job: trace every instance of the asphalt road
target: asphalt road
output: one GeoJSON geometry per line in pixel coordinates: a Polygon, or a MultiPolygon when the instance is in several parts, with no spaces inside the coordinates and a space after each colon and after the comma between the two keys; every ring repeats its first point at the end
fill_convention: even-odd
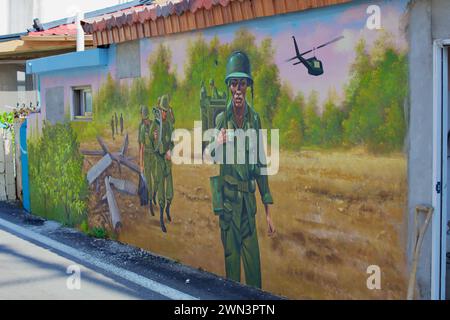
{"type": "Polygon", "coordinates": [[[45,221],[24,212],[16,206],[0,202],[0,300],[4,299],[89,300],[134,299],[157,300],[277,300],[281,298],[260,290],[227,280],[202,270],[195,269],[135,247],[110,240],[92,238],[76,230],[65,227],[53,221],[45,221]]]}
{"type": "Polygon", "coordinates": [[[6,300],[13,299],[26,300],[30,299],[57,300],[99,300],[106,300],[155,299],[165,299],[160,294],[141,288],[133,288],[132,284],[120,283],[115,279],[104,275],[86,266],[32,243],[6,231],[0,229],[0,299],[6,300]]]}

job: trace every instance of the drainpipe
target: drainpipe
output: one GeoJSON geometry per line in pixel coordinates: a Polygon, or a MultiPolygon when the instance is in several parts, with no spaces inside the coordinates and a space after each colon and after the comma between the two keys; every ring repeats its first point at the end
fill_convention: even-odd
{"type": "Polygon", "coordinates": [[[77,52],[86,50],[85,49],[85,34],[83,29],[81,25],[81,20],[85,19],[84,18],[84,13],[82,12],[78,12],[76,16],[76,20],[75,20],[77,32],[77,40],[76,44],[77,52]]]}

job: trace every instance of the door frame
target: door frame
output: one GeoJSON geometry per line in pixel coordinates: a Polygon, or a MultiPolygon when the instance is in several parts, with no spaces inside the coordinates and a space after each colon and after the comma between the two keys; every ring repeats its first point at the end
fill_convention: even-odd
{"type": "Polygon", "coordinates": [[[435,211],[432,220],[432,250],[431,273],[431,300],[445,300],[446,296],[446,249],[447,215],[447,194],[448,190],[447,171],[447,133],[449,129],[448,116],[448,57],[449,53],[450,39],[446,40],[435,40],[433,46],[433,149],[433,180],[432,191],[433,189],[432,205],[435,211]]]}

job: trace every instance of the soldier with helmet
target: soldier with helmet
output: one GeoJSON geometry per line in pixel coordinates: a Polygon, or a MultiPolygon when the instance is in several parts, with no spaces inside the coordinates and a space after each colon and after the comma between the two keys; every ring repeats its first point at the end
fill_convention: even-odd
{"type": "Polygon", "coordinates": [[[161,229],[165,234],[167,231],[164,220],[164,209],[168,220],[171,223],[170,207],[173,199],[173,185],[172,172],[171,151],[174,145],[172,141],[173,124],[175,120],[169,104],[169,97],[165,95],[160,98],[159,110],[160,118],[154,121],[150,129],[152,136],[152,147],[154,151],[155,157],[156,172],[155,179],[155,184],[160,212],[160,223],[161,229]]]}
{"type": "MultiPolygon", "coordinates": [[[[257,185],[265,208],[269,237],[276,233],[271,219],[269,207],[273,202],[269,187],[267,175],[261,175],[261,170],[265,162],[258,158],[257,164],[246,163],[242,164],[228,164],[224,161],[220,165],[220,175],[211,179],[214,212],[218,215],[222,241],[224,249],[226,274],[228,278],[239,282],[241,278],[241,258],[242,260],[247,284],[261,289],[262,284],[261,277],[260,255],[255,216],[257,211],[255,194],[257,185]]],[[[221,133],[215,138],[216,150],[222,147],[225,160],[225,146],[229,141],[226,130],[255,129],[258,133],[261,128],[261,123],[259,115],[247,101],[247,95],[249,88],[253,97],[253,81],[249,58],[244,52],[237,51],[230,56],[227,66],[227,73],[225,82],[230,91],[230,100],[225,111],[218,115],[216,121],[216,128],[221,133]]],[[[233,149],[235,153],[241,152],[250,153],[246,146],[244,150],[233,149]]],[[[233,138],[232,143],[236,143],[233,138]]]]}
{"type": "MultiPolygon", "coordinates": [[[[151,133],[150,129],[151,125],[151,121],[149,119],[149,111],[147,106],[141,106],[141,112],[142,120],[139,129],[138,144],[139,142],[139,160],[141,173],[143,173],[147,183],[149,193],[148,198],[151,199],[153,187],[154,177],[152,173],[154,165],[154,151],[151,146],[151,133]]],[[[154,215],[153,203],[150,199],[150,212],[153,217],[154,215]]]]}

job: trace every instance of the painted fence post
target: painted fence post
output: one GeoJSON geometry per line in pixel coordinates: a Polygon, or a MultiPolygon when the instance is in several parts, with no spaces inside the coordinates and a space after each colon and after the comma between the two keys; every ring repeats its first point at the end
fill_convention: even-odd
{"type": "Polygon", "coordinates": [[[22,174],[22,179],[23,201],[23,206],[26,212],[31,212],[30,201],[29,178],[28,158],[27,145],[27,120],[25,120],[20,128],[20,148],[21,152],[22,174]]]}

